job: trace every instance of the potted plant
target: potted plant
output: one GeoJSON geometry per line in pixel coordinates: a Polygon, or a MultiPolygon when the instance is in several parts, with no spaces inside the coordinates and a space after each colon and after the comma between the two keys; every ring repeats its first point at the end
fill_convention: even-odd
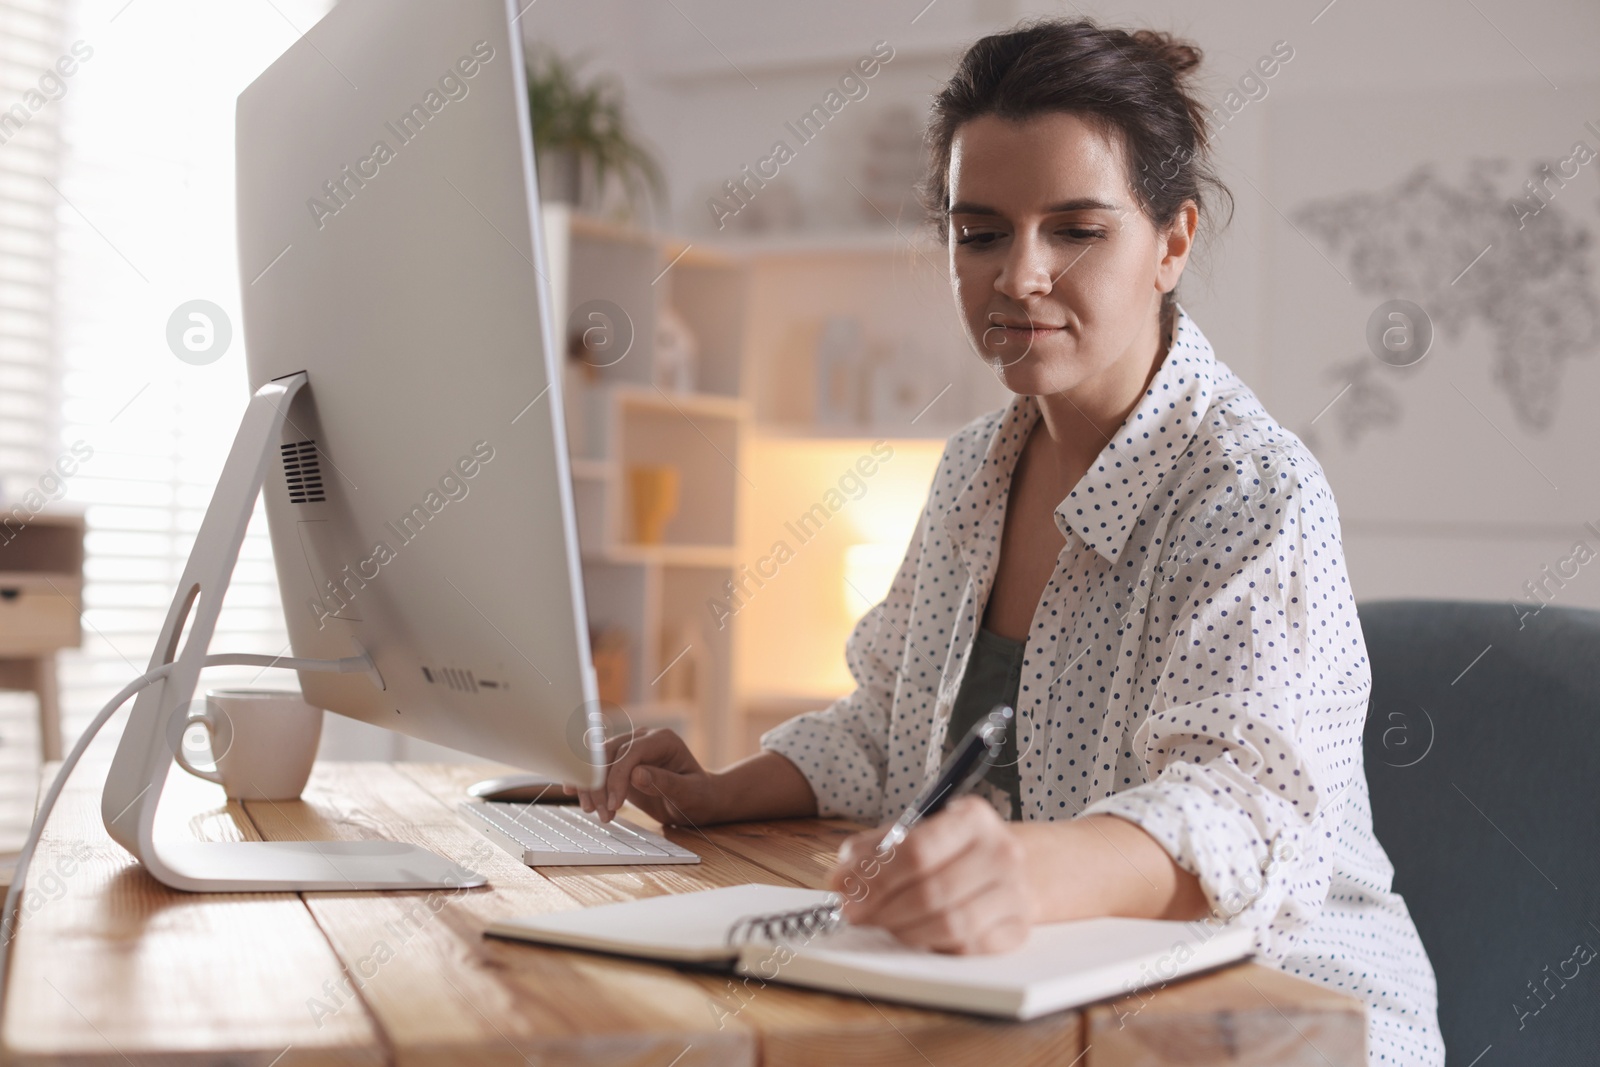
{"type": "Polygon", "coordinates": [[[530,51],[527,80],[533,141],[538,164],[541,195],[547,200],[568,203],[579,209],[597,210],[609,177],[614,175],[621,181],[631,208],[637,208],[646,189],[659,204],[665,197],[665,182],[656,160],[635,138],[624,111],[621,86],[604,75],[580,82],[577,69],[584,61],[570,62],[546,47],[530,51]]]}

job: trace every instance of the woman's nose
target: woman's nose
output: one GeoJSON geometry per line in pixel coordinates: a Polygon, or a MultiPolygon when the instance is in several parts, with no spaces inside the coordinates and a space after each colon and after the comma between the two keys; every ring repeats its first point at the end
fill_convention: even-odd
{"type": "Polygon", "coordinates": [[[1011,299],[1019,301],[1030,296],[1048,295],[1052,290],[1055,282],[1050,252],[1035,235],[1019,234],[1013,238],[995,283],[996,290],[1011,299]]]}

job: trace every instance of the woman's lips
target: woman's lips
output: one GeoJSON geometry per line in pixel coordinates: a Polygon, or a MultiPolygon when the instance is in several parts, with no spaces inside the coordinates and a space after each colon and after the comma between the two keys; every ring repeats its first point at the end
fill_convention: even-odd
{"type": "Polygon", "coordinates": [[[1015,325],[1000,323],[991,325],[985,336],[985,345],[999,366],[1009,366],[1019,362],[1042,345],[1048,347],[1050,341],[1066,337],[1069,332],[1065,326],[1015,325]]]}
{"type": "Polygon", "coordinates": [[[1027,326],[1017,326],[1002,324],[996,328],[1002,329],[1005,335],[1033,339],[1043,338],[1065,333],[1067,329],[1063,326],[1043,326],[1039,325],[1027,326]]]}

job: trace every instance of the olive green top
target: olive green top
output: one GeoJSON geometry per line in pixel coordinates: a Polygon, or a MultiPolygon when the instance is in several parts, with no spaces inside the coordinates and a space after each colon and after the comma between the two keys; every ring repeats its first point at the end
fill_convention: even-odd
{"type": "MultiPolygon", "coordinates": [[[[981,627],[977,633],[952,711],[944,747],[946,756],[965,735],[974,722],[986,715],[998,704],[1005,703],[1015,708],[1025,645],[1023,641],[1005,637],[981,627]]],[[[1020,819],[1020,792],[1016,738],[1016,718],[1011,729],[1007,731],[1000,759],[990,767],[983,780],[1006,792],[1011,798],[1011,819],[1020,819]]]]}

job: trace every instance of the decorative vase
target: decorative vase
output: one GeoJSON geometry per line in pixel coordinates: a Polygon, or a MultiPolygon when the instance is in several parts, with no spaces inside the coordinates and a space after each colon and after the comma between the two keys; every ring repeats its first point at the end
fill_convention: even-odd
{"type": "Polygon", "coordinates": [[[687,322],[679,312],[669,304],[663,304],[659,310],[655,328],[655,344],[654,367],[656,384],[669,391],[688,393],[694,391],[696,365],[699,353],[697,340],[687,322]]]}
{"type": "Polygon", "coordinates": [[[639,544],[653,545],[662,543],[665,527],[676,514],[679,502],[680,472],[675,465],[629,465],[628,474],[634,541],[639,544]]]}

